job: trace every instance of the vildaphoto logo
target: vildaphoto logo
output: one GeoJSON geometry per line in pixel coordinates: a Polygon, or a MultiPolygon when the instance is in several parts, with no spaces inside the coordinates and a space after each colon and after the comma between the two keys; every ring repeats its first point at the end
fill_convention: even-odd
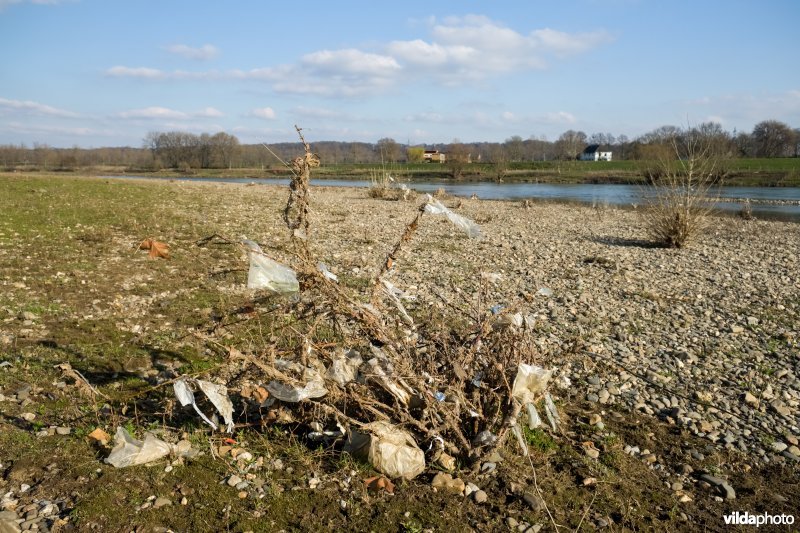
{"type": "Polygon", "coordinates": [[[726,525],[754,525],[758,527],[762,525],[793,525],[795,520],[793,515],[780,514],[772,515],[768,513],[756,514],[752,514],[748,512],[742,513],[737,511],[723,516],[726,525]]]}

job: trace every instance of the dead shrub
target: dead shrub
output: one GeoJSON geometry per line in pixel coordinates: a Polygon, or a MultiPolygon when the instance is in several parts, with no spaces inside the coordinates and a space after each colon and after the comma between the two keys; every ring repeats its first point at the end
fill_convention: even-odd
{"type": "Polygon", "coordinates": [[[719,160],[711,151],[711,147],[702,136],[691,130],[679,138],[673,139],[673,148],[676,158],[671,160],[664,159],[660,160],[660,171],[649,175],[649,188],[645,195],[647,207],[642,211],[649,235],[659,245],[670,248],[683,248],[705,232],[710,224],[709,216],[713,210],[715,199],[711,193],[718,172],[719,160]]]}

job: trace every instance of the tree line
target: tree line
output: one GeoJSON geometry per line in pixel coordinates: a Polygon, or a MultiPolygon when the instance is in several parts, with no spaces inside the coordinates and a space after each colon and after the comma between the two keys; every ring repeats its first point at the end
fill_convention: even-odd
{"type": "MultiPolygon", "coordinates": [[[[325,165],[347,164],[422,163],[424,150],[436,150],[445,153],[455,175],[465,163],[478,161],[493,164],[501,168],[514,163],[576,159],[588,145],[597,144],[604,151],[612,151],[614,160],[654,160],[674,156],[673,141],[687,135],[700,135],[710,144],[715,154],[729,158],[767,158],[800,156],[800,130],[777,120],[767,120],[756,124],[751,132],[725,131],[719,123],[707,122],[687,129],[666,124],[632,140],[626,136],[600,132],[588,134],[582,131],[567,130],[552,142],[543,136],[524,139],[516,134],[502,142],[465,142],[455,139],[451,142],[426,145],[410,145],[400,143],[391,138],[383,138],[374,143],[329,141],[313,142],[313,148],[325,165]]],[[[62,170],[93,166],[120,166],[135,170],[235,168],[273,168],[282,166],[281,161],[289,161],[298,154],[297,142],[242,145],[234,135],[222,132],[197,134],[177,131],[147,133],[141,147],[71,148],[55,148],[42,144],[26,145],[0,145],[0,168],[11,169],[20,167],[62,170]]]]}

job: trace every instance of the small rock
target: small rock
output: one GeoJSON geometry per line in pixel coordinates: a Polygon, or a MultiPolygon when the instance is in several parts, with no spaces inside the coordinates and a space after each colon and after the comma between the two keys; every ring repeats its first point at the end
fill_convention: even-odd
{"type": "Polygon", "coordinates": [[[153,509],[158,509],[165,506],[171,506],[172,504],[171,500],[167,498],[163,497],[159,497],[154,501],[153,505],[153,509]]]}
{"type": "Polygon", "coordinates": [[[496,463],[490,462],[486,462],[481,465],[481,473],[490,473],[496,469],[496,463]]]}
{"type": "Polygon", "coordinates": [[[249,494],[245,491],[240,491],[237,496],[241,499],[246,499],[248,495],[249,494]]]}
{"type": "Polygon", "coordinates": [[[529,506],[534,512],[538,512],[544,509],[545,507],[544,501],[537,495],[532,492],[525,492],[523,495],[523,499],[529,506]]]}
{"type": "Polygon", "coordinates": [[[238,475],[231,475],[227,481],[227,484],[232,487],[234,487],[243,481],[238,475]]]}
{"type": "Polygon", "coordinates": [[[517,520],[512,517],[508,517],[506,520],[506,523],[509,528],[515,529],[518,527],[519,523],[517,520]]]}
{"type": "Polygon", "coordinates": [[[59,435],[63,436],[68,435],[71,433],[71,428],[67,427],[56,427],[55,432],[59,435]]]}
{"type": "Polygon", "coordinates": [[[744,402],[749,405],[753,406],[757,406],[759,402],[757,398],[749,392],[746,392],[743,398],[744,402]]]}
{"type": "Polygon", "coordinates": [[[737,325],[734,325],[730,327],[731,333],[736,334],[742,333],[744,330],[745,329],[741,326],[737,325]]]}
{"type": "Polygon", "coordinates": [[[787,444],[784,443],[780,441],[774,441],[771,446],[773,450],[777,453],[779,453],[783,451],[788,448],[787,444]]]}
{"type": "Polygon", "coordinates": [[[735,491],[726,480],[717,477],[710,474],[705,473],[700,476],[701,480],[705,481],[716,488],[719,493],[726,499],[730,500],[735,499],[735,491]]]}
{"type": "Polygon", "coordinates": [[[592,425],[596,425],[602,421],[602,417],[598,414],[592,414],[589,418],[589,424],[592,425]]]}
{"type": "Polygon", "coordinates": [[[445,473],[438,473],[433,478],[431,486],[436,489],[455,494],[463,494],[465,487],[464,481],[458,478],[453,478],[451,474],[445,473]]]}
{"type": "Polygon", "coordinates": [[[479,490],[475,492],[473,497],[475,502],[478,504],[482,504],[484,503],[488,500],[488,496],[486,492],[482,490],[479,490]]]}
{"type": "Polygon", "coordinates": [[[26,412],[21,415],[21,418],[25,420],[26,421],[31,422],[36,419],[36,415],[35,414],[30,412],[26,412]]]}

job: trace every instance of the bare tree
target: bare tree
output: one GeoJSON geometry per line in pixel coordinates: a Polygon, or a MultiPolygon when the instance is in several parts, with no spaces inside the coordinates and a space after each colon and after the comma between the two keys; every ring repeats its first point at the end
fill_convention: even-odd
{"type": "Polygon", "coordinates": [[[556,142],[556,152],[560,158],[573,160],[577,158],[578,154],[584,149],[587,143],[587,137],[585,133],[581,131],[568,130],[562,134],[556,142]]]}
{"type": "Polygon", "coordinates": [[[459,179],[463,177],[464,170],[469,160],[469,153],[467,147],[457,139],[454,139],[450,145],[446,155],[446,163],[454,180],[455,179],[459,179]]]}
{"type": "Polygon", "coordinates": [[[785,157],[794,153],[795,143],[795,135],[793,130],[785,123],[774,120],[768,120],[758,123],[754,128],[752,134],[752,139],[754,151],[756,157],[785,157]]]}
{"type": "Polygon", "coordinates": [[[393,163],[399,161],[402,153],[401,147],[393,138],[383,138],[378,140],[376,146],[382,161],[393,163]]]}

